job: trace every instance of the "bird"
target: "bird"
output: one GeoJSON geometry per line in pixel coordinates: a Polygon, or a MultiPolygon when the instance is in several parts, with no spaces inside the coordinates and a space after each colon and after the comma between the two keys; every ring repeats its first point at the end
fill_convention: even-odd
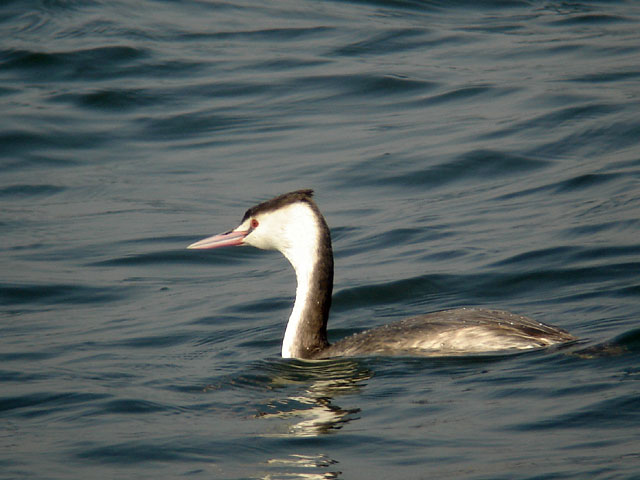
{"type": "Polygon", "coordinates": [[[330,344],[327,335],[327,326],[332,299],[334,264],[330,230],[313,197],[313,189],[302,189],[283,194],[249,208],[236,228],[221,234],[211,236],[188,245],[187,249],[210,249],[233,246],[251,246],[265,250],[275,250],[281,252],[295,270],[297,284],[295,301],[283,336],[281,357],[309,360],[337,357],[385,356],[452,356],[514,352],[536,349],[576,341],[575,337],[563,329],[536,321],[524,316],[496,309],[462,307],[415,316],[354,334],[330,344]]]}

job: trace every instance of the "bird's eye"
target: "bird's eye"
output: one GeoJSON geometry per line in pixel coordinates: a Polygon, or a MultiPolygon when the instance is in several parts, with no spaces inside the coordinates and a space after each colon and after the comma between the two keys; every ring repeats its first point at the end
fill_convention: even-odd
{"type": "Polygon", "coordinates": [[[252,218],[250,225],[252,229],[258,228],[259,224],[258,220],[254,218],[253,220],[252,218]]]}

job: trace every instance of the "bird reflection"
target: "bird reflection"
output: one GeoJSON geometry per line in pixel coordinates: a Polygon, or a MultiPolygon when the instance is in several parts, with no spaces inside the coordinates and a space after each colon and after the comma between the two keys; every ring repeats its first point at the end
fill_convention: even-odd
{"type": "Polygon", "coordinates": [[[364,386],[362,382],[372,377],[371,372],[352,361],[323,361],[321,362],[282,362],[279,369],[274,374],[271,381],[274,388],[299,384],[307,384],[303,391],[280,399],[273,399],[258,416],[264,419],[294,419],[295,421],[287,424],[286,430],[266,434],[270,436],[293,437],[311,437],[332,432],[341,428],[347,423],[357,418],[355,415],[359,412],[359,408],[343,408],[335,404],[333,397],[356,393],[364,386]]]}
{"type": "Polygon", "coordinates": [[[261,478],[271,480],[276,478],[281,479],[285,478],[290,479],[320,480],[333,479],[337,479],[342,472],[315,472],[295,471],[299,469],[325,468],[337,463],[337,461],[331,459],[325,455],[307,455],[291,454],[287,458],[275,459],[271,459],[267,462],[270,466],[277,467],[284,467],[295,470],[287,473],[268,474],[261,478]]]}
{"type": "MultiPolygon", "coordinates": [[[[358,393],[372,373],[354,361],[338,360],[317,362],[280,362],[271,379],[272,388],[277,389],[298,385],[305,385],[303,390],[279,399],[272,399],[256,417],[263,419],[280,421],[275,423],[276,430],[262,435],[271,437],[292,438],[315,437],[336,432],[351,421],[357,420],[358,408],[343,408],[334,403],[334,398],[358,393]]],[[[312,455],[294,452],[284,457],[268,459],[267,464],[278,470],[285,468],[287,472],[278,471],[262,478],[337,479],[342,472],[336,471],[316,471],[320,469],[325,470],[339,462],[323,454],[312,455]]]]}

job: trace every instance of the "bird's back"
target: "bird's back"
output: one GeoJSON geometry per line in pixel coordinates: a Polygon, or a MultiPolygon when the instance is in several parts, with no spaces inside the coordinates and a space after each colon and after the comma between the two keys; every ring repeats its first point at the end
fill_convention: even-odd
{"type": "Polygon", "coordinates": [[[373,355],[442,356],[532,349],[575,340],[573,336],[564,330],[535,321],[527,317],[514,314],[505,311],[470,308],[459,308],[409,318],[359,333],[336,342],[317,354],[318,358],[373,355]]]}

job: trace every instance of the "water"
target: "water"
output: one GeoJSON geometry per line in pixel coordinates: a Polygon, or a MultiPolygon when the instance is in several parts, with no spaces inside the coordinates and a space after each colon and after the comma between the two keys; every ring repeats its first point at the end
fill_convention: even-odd
{"type": "Polygon", "coordinates": [[[0,478],[298,478],[631,479],[640,476],[640,327],[640,7],[637,2],[453,1],[112,2],[106,1],[4,1],[0,7],[0,315],[0,478]],[[331,339],[414,314],[467,305],[500,307],[561,326],[581,338],[581,344],[564,349],[505,356],[429,359],[348,359],[316,363],[285,361],[277,357],[296,282],[289,266],[278,254],[242,249],[202,252],[184,250],[192,241],[236,226],[246,208],[275,194],[311,186],[331,228],[336,256],[336,282],[330,332],[331,339]]]}

